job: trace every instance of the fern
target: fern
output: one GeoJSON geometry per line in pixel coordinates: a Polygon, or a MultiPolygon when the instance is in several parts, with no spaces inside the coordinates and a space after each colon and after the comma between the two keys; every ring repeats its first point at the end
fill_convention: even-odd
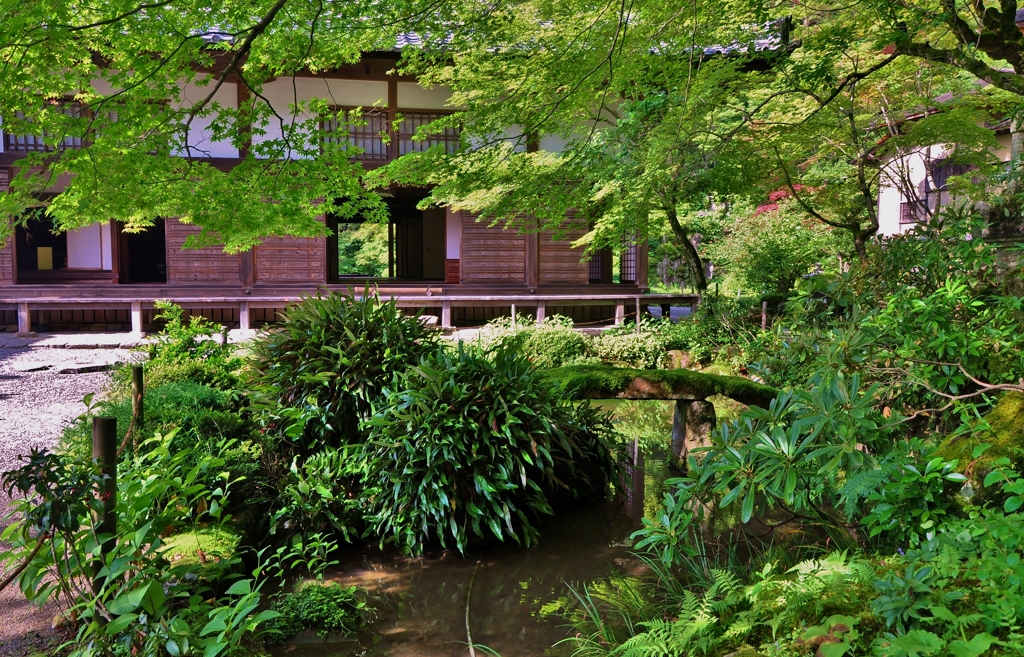
{"type": "Polygon", "coordinates": [[[617,657],[675,657],[679,655],[706,654],[724,642],[725,636],[716,633],[720,618],[745,600],[744,587],[737,577],[728,571],[713,569],[711,573],[712,579],[711,584],[701,596],[688,590],[682,591],[682,598],[673,620],[652,620],[640,624],[647,631],[633,636],[608,653],[617,657]]]}

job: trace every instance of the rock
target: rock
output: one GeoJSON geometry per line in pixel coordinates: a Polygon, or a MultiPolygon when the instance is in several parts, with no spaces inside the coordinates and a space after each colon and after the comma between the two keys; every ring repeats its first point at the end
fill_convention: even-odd
{"type": "Polygon", "coordinates": [[[438,317],[434,315],[420,315],[419,320],[423,325],[428,326],[436,326],[438,323],[438,317]]]}
{"type": "Polygon", "coordinates": [[[100,363],[98,364],[78,364],[71,366],[62,368],[58,370],[58,374],[79,374],[106,371],[112,369],[113,364],[107,363],[100,363]]]}
{"type": "Polygon", "coordinates": [[[667,352],[670,359],[669,369],[687,369],[690,367],[692,359],[689,353],[679,350],[670,350],[667,352]]]}
{"type": "Polygon", "coordinates": [[[29,339],[38,337],[38,335],[35,331],[31,331],[23,332],[20,331],[15,333],[15,337],[20,338],[29,339]]]}

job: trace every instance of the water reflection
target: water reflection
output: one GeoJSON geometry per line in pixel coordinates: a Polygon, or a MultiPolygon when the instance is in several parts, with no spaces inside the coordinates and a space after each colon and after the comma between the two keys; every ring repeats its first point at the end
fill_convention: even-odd
{"type": "Polygon", "coordinates": [[[293,644],[277,652],[283,655],[430,657],[467,655],[466,609],[467,591],[472,581],[470,620],[474,643],[489,647],[504,657],[566,654],[565,648],[552,647],[568,635],[563,614],[576,606],[570,589],[616,573],[637,573],[642,566],[629,553],[629,536],[646,514],[653,514],[660,504],[666,462],[652,449],[669,441],[672,414],[670,405],[665,426],[665,410],[645,401],[646,407],[629,404],[610,404],[622,432],[631,438],[635,464],[627,471],[626,494],[621,498],[564,513],[542,525],[540,544],[528,550],[502,545],[474,551],[464,557],[454,551],[439,551],[414,559],[372,550],[347,555],[329,575],[330,580],[364,588],[377,607],[378,617],[359,641],[326,644],[314,642],[293,644]]]}

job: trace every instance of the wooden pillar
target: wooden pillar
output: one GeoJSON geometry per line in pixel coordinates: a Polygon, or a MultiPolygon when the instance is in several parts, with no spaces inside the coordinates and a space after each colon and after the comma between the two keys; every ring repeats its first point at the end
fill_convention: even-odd
{"type": "Polygon", "coordinates": [[[513,332],[517,330],[517,307],[514,302],[511,306],[511,318],[513,332]]]}
{"type": "Polygon", "coordinates": [[[637,237],[636,252],[636,284],[641,290],[645,290],[649,287],[648,282],[648,272],[649,261],[648,242],[647,238],[638,233],[637,237]]]}
{"type": "Polygon", "coordinates": [[[635,321],[636,333],[639,334],[641,329],[640,330],[641,310],[641,304],[638,296],[635,300],[635,321]]]}
{"type": "Polygon", "coordinates": [[[442,301],[441,320],[441,326],[445,328],[449,328],[452,326],[451,313],[452,308],[451,301],[442,301]]]}
{"type": "Polygon", "coordinates": [[[393,279],[396,275],[395,258],[395,224],[389,218],[388,225],[388,277],[393,279]]]}
{"type": "Polygon", "coordinates": [[[534,220],[531,232],[526,235],[525,264],[525,283],[528,288],[535,289],[539,283],[539,233],[535,231],[539,228],[534,220]]]}
{"type": "Polygon", "coordinates": [[[133,365],[131,368],[131,395],[133,420],[136,436],[144,424],[144,371],[142,365],[133,365]]]}
{"type": "Polygon", "coordinates": [[[625,302],[621,299],[617,299],[615,305],[615,309],[614,324],[618,326],[622,324],[624,320],[625,314],[625,302]]]}
{"type": "Polygon", "coordinates": [[[252,146],[252,125],[251,112],[252,108],[251,99],[248,87],[240,81],[236,85],[236,96],[237,108],[239,111],[239,118],[242,123],[239,131],[242,139],[238,149],[238,156],[241,160],[247,158],[252,146]]]}
{"type": "Polygon", "coordinates": [[[248,301],[241,301],[239,305],[239,328],[242,330],[251,330],[250,310],[248,301]]]}
{"type": "Polygon", "coordinates": [[[19,303],[17,308],[18,322],[18,332],[24,334],[32,333],[30,312],[28,303],[19,303]]]}
{"type": "Polygon", "coordinates": [[[130,312],[131,318],[132,332],[139,335],[143,335],[143,319],[141,301],[132,301],[130,312]]]}
{"type": "Polygon", "coordinates": [[[540,323],[544,321],[546,314],[546,301],[542,300],[538,300],[536,310],[536,322],[540,323]]]}
{"type": "MultiPolygon", "coordinates": [[[[101,496],[102,510],[97,519],[96,534],[104,534],[110,537],[101,544],[101,555],[106,555],[113,549],[116,533],[116,506],[117,450],[116,419],[109,417],[95,417],[93,421],[92,455],[97,462],[104,477],[101,496]]],[[[105,563],[102,558],[93,562],[93,593],[99,593],[102,589],[105,580],[98,576],[105,563]]]]}
{"type": "Polygon", "coordinates": [[[399,155],[399,131],[394,129],[398,107],[398,80],[393,78],[387,81],[388,89],[387,107],[389,135],[390,139],[387,145],[387,154],[389,160],[397,159],[399,155]]]}

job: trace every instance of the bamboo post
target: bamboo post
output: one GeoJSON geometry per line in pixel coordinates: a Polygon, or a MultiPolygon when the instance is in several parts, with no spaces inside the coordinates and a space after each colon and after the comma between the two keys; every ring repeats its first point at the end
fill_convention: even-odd
{"type": "MultiPolygon", "coordinates": [[[[108,535],[101,545],[101,555],[105,555],[113,550],[116,531],[116,517],[115,512],[116,502],[117,452],[116,419],[109,417],[94,417],[93,422],[93,458],[97,462],[104,477],[101,494],[102,510],[96,529],[97,536],[108,535]]],[[[93,562],[93,578],[92,587],[94,594],[99,594],[105,581],[99,575],[106,560],[102,557],[93,562]]]]}
{"type": "Polygon", "coordinates": [[[131,392],[133,424],[139,430],[144,423],[144,378],[142,365],[133,365],[131,369],[131,392]]]}

